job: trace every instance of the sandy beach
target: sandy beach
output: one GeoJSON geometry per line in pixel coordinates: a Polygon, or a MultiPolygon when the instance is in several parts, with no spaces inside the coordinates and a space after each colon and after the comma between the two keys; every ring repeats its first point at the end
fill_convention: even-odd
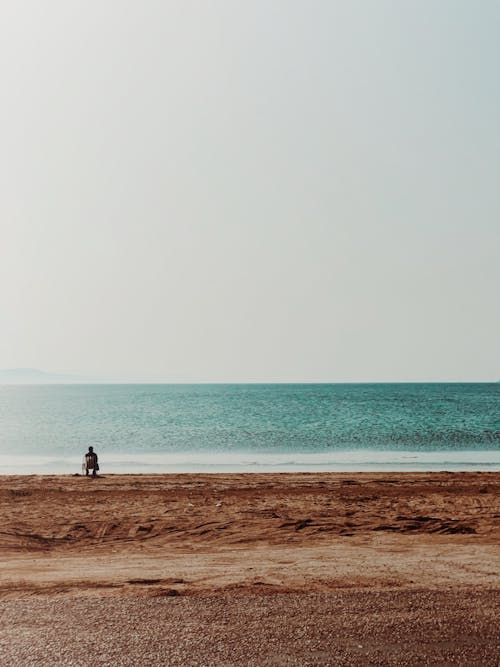
{"type": "Polygon", "coordinates": [[[80,476],[1,476],[0,581],[0,662],[4,665],[53,664],[168,664],[217,665],[458,664],[497,665],[500,646],[498,622],[500,577],[500,473],[303,473],[299,474],[109,475],[91,479],[80,476]],[[82,642],[81,630],[96,633],[96,642],[82,642]]]}

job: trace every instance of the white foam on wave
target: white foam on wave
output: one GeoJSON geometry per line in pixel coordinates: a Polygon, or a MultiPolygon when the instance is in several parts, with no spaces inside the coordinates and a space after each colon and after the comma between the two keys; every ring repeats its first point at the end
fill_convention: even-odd
{"type": "MultiPolygon", "coordinates": [[[[109,473],[226,472],[298,472],[345,471],[349,472],[364,471],[434,471],[438,470],[457,471],[475,470],[500,471],[500,450],[471,450],[455,451],[445,450],[428,452],[358,449],[315,453],[306,452],[298,453],[213,452],[126,453],[99,451],[99,460],[102,474],[109,473]]],[[[0,474],[68,474],[81,472],[82,456],[62,457],[33,455],[0,455],[0,474]]]]}

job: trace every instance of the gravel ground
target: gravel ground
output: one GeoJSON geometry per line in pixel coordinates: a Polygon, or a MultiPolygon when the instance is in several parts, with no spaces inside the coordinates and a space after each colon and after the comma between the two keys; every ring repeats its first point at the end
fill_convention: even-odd
{"type": "Polygon", "coordinates": [[[228,595],[142,598],[80,598],[36,597],[26,600],[5,600],[0,603],[0,664],[4,667],[15,667],[49,665],[82,667],[100,665],[124,666],[135,665],[231,666],[250,665],[461,665],[486,667],[499,665],[500,647],[499,625],[500,603],[498,591],[393,591],[345,591],[328,593],[257,595],[228,595]]]}

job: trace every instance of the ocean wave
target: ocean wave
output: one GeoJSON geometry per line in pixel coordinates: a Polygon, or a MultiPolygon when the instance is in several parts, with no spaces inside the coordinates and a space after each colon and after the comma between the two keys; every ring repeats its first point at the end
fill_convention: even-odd
{"type": "MultiPolygon", "coordinates": [[[[102,473],[164,472],[232,472],[271,471],[275,472],[350,471],[382,471],[489,470],[500,471],[500,450],[478,450],[419,452],[399,452],[388,450],[355,449],[325,453],[291,452],[285,453],[263,453],[256,456],[255,452],[208,452],[140,453],[101,452],[99,459],[102,473]]],[[[58,456],[0,455],[0,474],[41,474],[60,473],[67,474],[81,472],[81,456],[62,457],[58,456]]]]}

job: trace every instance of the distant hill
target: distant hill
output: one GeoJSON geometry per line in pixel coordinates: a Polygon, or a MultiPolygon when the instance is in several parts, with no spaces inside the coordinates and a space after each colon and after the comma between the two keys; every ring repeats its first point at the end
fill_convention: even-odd
{"type": "Polygon", "coordinates": [[[14,368],[12,369],[0,369],[0,385],[36,385],[59,384],[113,384],[162,383],[165,381],[161,378],[144,376],[95,376],[83,375],[57,374],[37,369],[27,368],[14,368]]]}
{"type": "Polygon", "coordinates": [[[55,374],[36,369],[26,368],[16,368],[12,369],[0,369],[0,384],[53,384],[76,383],[88,382],[89,379],[77,376],[59,374],[55,374]]]}

